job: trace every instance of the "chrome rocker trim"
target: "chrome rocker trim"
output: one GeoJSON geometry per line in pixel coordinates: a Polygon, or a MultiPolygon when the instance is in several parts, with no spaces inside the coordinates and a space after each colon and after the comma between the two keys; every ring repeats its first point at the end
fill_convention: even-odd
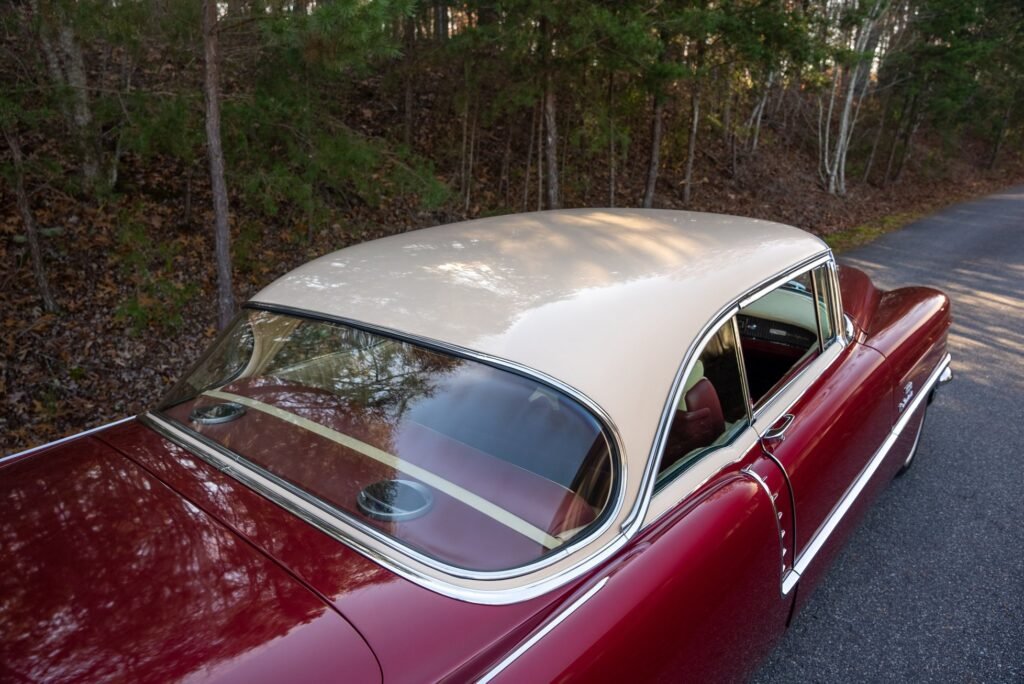
{"type": "Polygon", "coordinates": [[[921,391],[917,394],[885,440],[806,547],[795,560],[793,569],[783,580],[783,594],[788,594],[797,584],[801,576],[824,546],[841,521],[880,466],[911,418],[936,385],[948,383],[952,378],[952,372],[950,368],[951,357],[948,353],[932,372],[921,391]]]}

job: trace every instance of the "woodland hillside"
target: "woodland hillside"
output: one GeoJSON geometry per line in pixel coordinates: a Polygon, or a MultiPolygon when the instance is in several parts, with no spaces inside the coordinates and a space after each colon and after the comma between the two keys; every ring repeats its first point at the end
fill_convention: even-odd
{"type": "Polygon", "coordinates": [[[1024,179],[1024,8],[1018,0],[433,0],[7,0],[0,9],[0,306],[0,452],[10,452],[145,409],[158,399],[204,349],[238,304],[281,273],[316,255],[381,235],[472,217],[561,207],[646,206],[732,213],[778,220],[812,230],[839,244],[894,226],[924,211],[1024,179]]]}

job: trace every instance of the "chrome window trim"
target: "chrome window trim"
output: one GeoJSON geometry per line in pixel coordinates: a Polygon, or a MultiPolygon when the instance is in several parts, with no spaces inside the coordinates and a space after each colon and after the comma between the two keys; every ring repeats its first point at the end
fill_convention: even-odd
{"type": "Polygon", "coordinates": [[[838,339],[845,338],[838,324],[840,317],[841,308],[837,308],[835,291],[837,287],[835,276],[835,261],[830,261],[825,267],[822,278],[814,278],[812,273],[812,282],[815,294],[814,302],[819,334],[819,349],[823,351],[838,339]],[[823,301],[825,311],[829,318],[831,333],[827,340],[825,339],[820,315],[821,309],[818,304],[818,293],[819,279],[825,286],[827,291],[823,301]]]}
{"type": "Polygon", "coordinates": [[[740,342],[740,332],[737,319],[734,314],[730,319],[732,322],[733,332],[736,343],[736,354],[742,386],[742,394],[745,402],[747,419],[749,425],[753,426],[753,403],[750,395],[747,375],[745,365],[745,360],[740,342]]]}
{"type": "Polygon", "coordinates": [[[951,361],[951,355],[947,353],[934,369],[913,401],[894,426],[889,435],[844,494],[803,550],[794,560],[793,575],[784,581],[783,593],[788,594],[793,588],[832,534],[885,459],[911,418],[949,368],[951,361]]]}
{"type": "Polygon", "coordinates": [[[27,456],[39,451],[65,443],[77,438],[85,436],[134,420],[137,417],[133,415],[111,422],[94,427],[85,431],[66,436],[62,438],[9,455],[0,458],[0,465],[19,458],[27,456]]]}
{"type": "Polygon", "coordinates": [[[842,337],[848,344],[854,342],[854,332],[852,329],[852,323],[846,314],[842,304],[842,297],[838,269],[838,265],[833,256],[829,264],[829,271],[831,275],[831,284],[834,327],[836,337],[842,337]],[[841,319],[844,325],[838,325],[841,319]]]}
{"type": "MultiPolygon", "coordinates": [[[[812,296],[812,303],[815,313],[815,318],[817,330],[818,346],[819,354],[825,351],[825,342],[818,300],[819,295],[818,290],[818,278],[815,278],[813,268],[811,272],[812,296]]],[[[826,301],[826,311],[831,306],[831,302],[826,301]]],[[[831,337],[829,341],[831,344],[831,337]]]]}
{"type": "MultiPolygon", "coordinates": [[[[735,315],[740,309],[770,292],[794,277],[823,264],[834,262],[831,251],[826,250],[792,266],[781,274],[773,276],[748,290],[722,308],[702,329],[684,355],[667,398],[641,483],[640,504],[623,525],[623,529],[631,537],[633,532],[632,527],[640,520],[639,528],[649,526],[669,511],[671,506],[655,518],[644,520],[653,497],[663,495],[667,488],[655,493],[656,474],[662,458],[668,433],[674,416],[674,408],[679,404],[685,379],[691,371],[699,353],[718,330],[726,319],[735,315]]],[[[701,486],[702,482],[694,485],[678,496],[677,503],[685,499],[701,486]]],[[[811,364],[795,376],[782,390],[787,388],[817,364],[811,364]]],[[[749,428],[754,426],[757,416],[756,412],[751,418],[749,428]]],[[[715,474],[732,464],[731,460],[720,467],[715,474]]],[[[713,452],[704,458],[713,457],[713,452]]]]}
{"type": "Polygon", "coordinates": [[[604,520],[584,537],[572,540],[537,561],[503,571],[474,571],[450,565],[420,553],[391,537],[335,510],[315,497],[248,462],[236,454],[192,431],[152,412],[145,414],[144,422],[175,443],[321,530],[407,579],[444,595],[476,603],[500,605],[524,601],[552,590],[576,578],[609,557],[626,543],[628,537],[621,529],[602,546],[583,556],[579,562],[557,572],[513,588],[476,588],[434,577],[403,561],[403,557],[457,580],[481,583],[525,577],[566,559],[609,532],[620,515],[627,495],[627,471],[620,435],[612,419],[602,407],[576,388],[546,374],[517,363],[447,343],[361,322],[285,306],[249,302],[244,308],[345,325],[508,371],[548,386],[574,399],[596,419],[609,443],[613,473],[612,498],[602,513],[604,520]],[[387,556],[346,532],[346,525],[395,552],[395,556],[387,556]]]}

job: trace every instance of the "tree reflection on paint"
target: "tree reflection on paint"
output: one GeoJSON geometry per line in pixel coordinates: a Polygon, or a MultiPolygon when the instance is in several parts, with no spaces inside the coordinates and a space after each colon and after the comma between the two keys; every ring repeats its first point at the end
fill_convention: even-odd
{"type": "Polygon", "coordinates": [[[209,670],[280,638],[324,614],[324,608],[269,561],[129,461],[91,440],[82,440],[76,447],[19,462],[0,470],[7,487],[0,509],[0,679],[43,681],[104,681],[114,678],[135,681],[171,681],[209,670]]]}

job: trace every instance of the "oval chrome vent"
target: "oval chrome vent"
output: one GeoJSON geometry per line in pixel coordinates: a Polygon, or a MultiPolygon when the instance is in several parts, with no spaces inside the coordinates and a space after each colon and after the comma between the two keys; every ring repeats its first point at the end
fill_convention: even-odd
{"type": "Polygon", "coordinates": [[[433,503],[431,492],[422,484],[406,480],[390,479],[376,482],[363,488],[357,496],[357,503],[360,510],[369,517],[383,521],[391,522],[409,520],[420,516],[427,512],[433,503]]]}
{"type": "Polygon", "coordinates": [[[235,402],[222,402],[203,406],[193,409],[189,417],[192,422],[206,425],[219,424],[229,422],[240,417],[245,413],[245,409],[242,405],[235,402]]]}

